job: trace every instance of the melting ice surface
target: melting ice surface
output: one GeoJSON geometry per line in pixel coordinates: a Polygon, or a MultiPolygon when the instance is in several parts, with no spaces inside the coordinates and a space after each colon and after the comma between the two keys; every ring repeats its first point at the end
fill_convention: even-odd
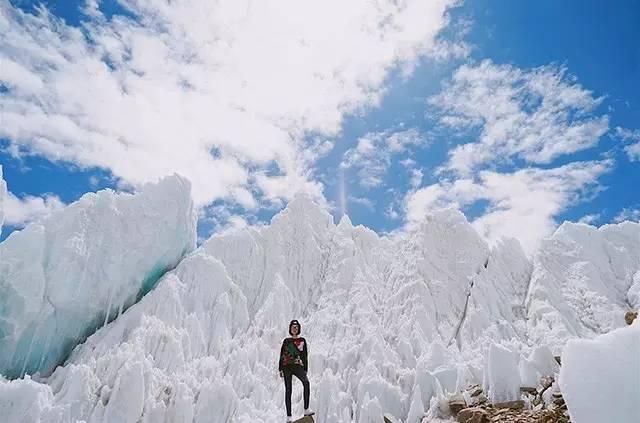
{"type": "Polygon", "coordinates": [[[11,378],[33,373],[48,374],[65,359],[74,347],[97,329],[119,315],[151,289],[165,271],[175,266],[185,254],[195,248],[195,219],[188,181],[178,176],[166,178],[157,184],[145,186],[139,194],[115,193],[109,190],[86,195],[73,204],[43,220],[9,236],[0,246],[0,373],[11,378]]]}
{"type": "Polygon", "coordinates": [[[618,329],[592,340],[581,339],[568,341],[563,356],[565,363],[561,370],[561,380],[563,395],[568,406],[572,421],[580,423],[623,422],[640,422],[640,321],[636,321],[632,326],[618,329]]]}
{"type": "MultiPolygon", "coordinates": [[[[267,226],[212,237],[165,275],[146,296],[75,349],[66,363],[40,383],[27,378],[0,382],[0,412],[10,421],[41,422],[278,422],[284,419],[284,388],[277,371],[278,352],[290,318],[298,318],[308,343],[312,406],[317,412],[317,422],[379,422],[382,412],[413,423],[444,394],[480,382],[498,399],[511,399],[517,387],[558,371],[553,355],[571,338],[592,337],[624,323],[599,312],[638,300],[638,224],[620,224],[598,229],[583,225],[566,224],[551,237],[531,263],[515,240],[504,240],[490,247],[459,212],[451,209],[430,213],[418,227],[392,236],[381,236],[362,226],[354,227],[346,216],[336,225],[328,213],[305,197],[298,197],[267,226]],[[598,298],[597,308],[584,308],[572,290],[577,285],[582,295],[598,298]],[[593,259],[598,267],[596,272],[584,263],[593,259]],[[547,334],[541,330],[543,323],[551,329],[547,334]]],[[[294,384],[294,415],[302,414],[300,385],[294,384]]]]}

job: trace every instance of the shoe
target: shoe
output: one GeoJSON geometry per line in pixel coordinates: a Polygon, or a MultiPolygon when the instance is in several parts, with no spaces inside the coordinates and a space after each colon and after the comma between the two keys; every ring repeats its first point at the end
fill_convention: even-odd
{"type": "Polygon", "coordinates": [[[307,409],[305,410],[304,411],[304,416],[310,416],[315,414],[315,412],[311,409],[307,409]]]}

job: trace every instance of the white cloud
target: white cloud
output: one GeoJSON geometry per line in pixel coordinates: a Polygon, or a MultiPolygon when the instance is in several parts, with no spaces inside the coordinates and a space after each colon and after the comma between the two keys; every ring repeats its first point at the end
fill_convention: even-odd
{"type": "Polygon", "coordinates": [[[454,0],[410,1],[326,1],[320,2],[231,0],[216,2],[201,0],[167,2],[159,0],[125,0],[121,3],[137,20],[121,17],[105,18],[99,11],[99,1],[86,0],[82,8],[87,18],[82,29],[67,26],[42,8],[36,16],[22,12],[7,2],[0,2],[0,39],[1,81],[9,90],[3,94],[3,118],[0,135],[35,155],[108,169],[125,184],[136,186],[176,171],[192,179],[195,202],[202,206],[222,197],[252,208],[259,196],[271,201],[290,197],[298,190],[321,191],[321,186],[312,180],[309,162],[332,146],[324,142],[308,154],[306,134],[337,135],[346,114],[377,105],[385,90],[385,79],[394,67],[412,68],[421,56],[441,54],[438,33],[447,23],[446,11],[454,0]]]}
{"type": "MultiPolygon", "coordinates": [[[[360,186],[370,188],[381,185],[394,157],[405,152],[412,146],[426,145],[427,141],[414,127],[406,130],[395,131],[369,132],[359,139],[356,147],[348,150],[344,154],[341,168],[351,168],[356,169],[360,186]]],[[[399,162],[406,167],[416,162],[410,159],[405,159],[399,162]]]]}
{"type": "Polygon", "coordinates": [[[601,218],[601,214],[599,213],[595,213],[593,214],[589,214],[585,215],[578,220],[579,223],[582,223],[591,225],[596,223],[601,218]]]}
{"type": "Polygon", "coordinates": [[[623,208],[618,215],[614,218],[614,222],[619,223],[625,221],[633,221],[637,222],[640,221],[640,208],[623,208]]]}
{"type": "Polygon", "coordinates": [[[424,177],[422,170],[418,169],[411,169],[411,174],[410,185],[412,188],[416,188],[420,186],[422,183],[423,175],[424,177]]]}
{"type": "Polygon", "coordinates": [[[593,147],[608,129],[608,116],[595,114],[594,110],[601,102],[603,98],[594,98],[591,92],[583,88],[569,75],[564,67],[545,66],[530,70],[524,70],[508,65],[498,65],[486,60],[477,65],[463,65],[455,72],[451,81],[442,92],[429,99],[429,105],[440,111],[439,118],[443,125],[465,133],[473,129],[479,129],[479,136],[476,141],[456,146],[449,154],[449,161],[446,167],[463,175],[468,175],[478,168],[492,163],[509,161],[516,158],[537,164],[551,163],[556,157],[593,147]]]}
{"type": "Polygon", "coordinates": [[[350,196],[348,199],[350,203],[358,204],[362,206],[371,211],[375,211],[375,204],[371,199],[363,197],[358,197],[350,196]]]}
{"type": "Polygon", "coordinates": [[[396,209],[395,205],[391,202],[390,202],[387,207],[385,211],[385,216],[392,220],[396,220],[400,219],[400,214],[396,209]]]}
{"type": "Polygon", "coordinates": [[[56,195],[46,194],[40,197],[28,195],[20,198],[9,191],[4,203],[5,220],[5,224],[16,227],[23,227],[32,222],[37,221],[47,216],[57,210],[61,209],[66,205],[56,195]]]}
{"type": "Polygon", "coordinates": [[[451,206],[461,207],[470,205],[480,200],[488,200],[487,210],[479,217],[473,221],[473,226],[491,242],[503,237],[514,237],[518,239],[527,253],[532,255],[542,238],[552,233],[557,225],[554,219],[559,213],[598,190],[598,177],[612,168],[612,161],[577,162],[551,169],[526,168],[510,173],[502,173],[491,171],[480,171],[477,180],[461,179],[451,182],[445,181],[422,188],[407,195],[406,202],[406,215],[409,222],[420,221],[429,210],[451,206]]]}
{"type": "MultiPolygon", "coordinates": [[[[601,188],[597,178],[612,169],[614,160],[608,159],[569,163],[562,166],[549,168],[531,167],[531,164],[550,164],[558,157],[594,146],[608,130],[608,116],[593,112],[603,98],[595,98],[561,67],[545,66],[530,70],[522,70],[509,65],[496,65],[486,60],[476,65],[462,65],[454,74],[451,81],[441,92],[428,100],[443,127],[468,136],[477,133],[477,140],[453,148],[449,153],[449,160],[435,173],[440,179],[437,183],[410,191],[403,202],[408,226],[420,221],[429,210],[446,207],[468,208],[475,205],[486,206],[471,223],[491,244],[502,237],[516,237],[530,256],[535,252],[541,239],[555,231],[557,216],[568,208],[595,195],[601,188]],[[496,171],[497,164],[511,166],[511,171],[496,171]],[[526,167],[519,168],[522,161],[526,167]]],[[[585,220],[595,221],[596,216],[585,216],[585,220]]]]}
{"type": "Polygon", "coordinates": [[[631,130],[619,127],[616,127],[616,134],[625,141],[631,142],[631,143],[623,148],[627,154],[630,161],[640,161],[640,130],[631,130]]]}
{"type": "Polygon", "coordinates": [[[82,13],[83,13],[88,16],[95,17],[93,18],[98,18],[102,15],[99,9],[99,1],[101,0],[86,0],[81,8],[82,13]]]}

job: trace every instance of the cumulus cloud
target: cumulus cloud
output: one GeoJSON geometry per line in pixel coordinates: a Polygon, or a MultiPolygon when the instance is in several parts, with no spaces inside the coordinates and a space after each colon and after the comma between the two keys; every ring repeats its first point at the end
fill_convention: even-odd
{"type": "Polygon", "coordinates": [[[630,161],[640,161],[640,130],[631,130],[619,127],[616,127],[616,134],[623,140],[629,142],[629,145],[625,146],[624,149],[627,154],[630,161]]]}
{"type": "MultiPolygon", "coordinates": [[[[409,226],[423,219],[430,210],[445,207],[456,207],[462,209],[481,208],[471,223],[491,243],[503,237],[516,237],[530,256],[535,252],[541,239],[555,231],[557,216],[568,208],[597,194],[602,188],[598,181],[599,177],[613,168],[614,162],[610,159],[570,162],[554,168],[554,161],[559,157],[595,146],[609,128],[608,116],[595,112],[602,100],[583,87],[562,67],[550,65],[532,69],[522,69],[509,65],[498,65],[486,60],[474,65],[468,63],[458,68],[441,92],[428,99],[428,114],[434,116],[450,138],[463,136],[472,141],[452,147],[446,162],[435,172],[436,182],[417,189],[417,184],[405,195],[404,206],[405,218],[409,226]]],[[[598,216],[584,216],[583,221],[595,221],[598,216]]]]}
{"type": "Polygon", "coordinates": [[[443,181],[409,193],[406,199],[406,216],[410,223],[420,221],[429,210],[453,206],[462,208],[481,200],[487,201],[488,205],[483,214],[474,220],[472,225],[492,243],[503,237],[514,237],[518,239],[527,253],[532,254],[538,246],[541,239],[552,233],[557,225],[554,217],[572,205],[591,195],[599,189],[598,178],[612,168],[613,162],[609,160],[576,162],[552,169],[526,168],[509,173],[503,173],[492,171],[480,171],[477,179],[459,179],[452,181],[443,181]]]}
{"type": "Polygon", "coordinates": [[[498,65],[486,60],[476,65],[464,65],[457,69],[452,78],[441,93],[429,98],[428,103],[434,109],[441,124],[466,135],[479,132],[476,140],[455,147],[449,153],[449,160],[445,168],[466,176],[482,166],[519,159],[534,164],[548,164],[558,157],[594,146],[608,129],[608,116],[595,113],[596,107],[602,102],[602,98],[595,98],[591,91],[584,89],[564,68],[550,65],[528,70],[520,69],[510,65],[498,65]]]}
{"type": "Polygon", "coordinates": [[[582,223],[591,225],[597,223],[600,219],[602,214],[598,213],[593,213],[595,214],[587,214],[582,217],[577,222],[582,223]]]}
{"type": "Polygon", "coordinates": [[[338,133],[345,115],[377,105],[384,92],[386,76],[396,67],[411,69],[423,55],[441,56],[442,42],[437,35],[447,24],[446,10],[454,0],[365,1],[325,1],[321,2],[232,0],[216,2],[204,1],[122,0],[128,16],[103,17],[97,0],[86,0],[82,8],[85,14],[82,27],[70,27],[40,6],[34,14],[26,13],[7,2],[0,2],[0,50],[3,115],[0,136],[11,141],[13,150],[44,156],[51,160],[107,169],[124,183],[136,186],[176,171],[190,178],[196,203],[201,206],[223,198],[253,208],[258,200],[277,201],[301,190],[317,194],[323,189],[313,178],[310,162],[330,149],[332,144],[308,142],[308,133],[331,137],[338,133]]]}
{"type": "MultiPolygon", "coordinates": [[[[381,185],[394,157],[399,154],[405,152],[412,146],[425,145],[427,141],[414,127],[406,130],[392,131],[371,132],[358,139],[356,147],[345,151],[341,165],[343,169],[351,168],[356,170],[361,187],[370,188],[381,185]]],[[[410,159],[406,159],[401,162],[409,164],[416,163],[410,159]]],[[[417,178],[417,174],[413,172],[412,177],[417,178]]]]}
{"type": "Polygon", "coordinates": [[[370,211],[375,211],[375,205],[374,201],[368,198],[363,197],[349,196],[347,200],[351,203],[357,204],[369,210],[370,211]]]}
{"type": "Polygon", "coordinates": [[[5,201],[4,207],[5,219],[4,224],[20,228],[32,222],[37,221],[47,216],[57,210],[62,209],[65,205],[58,196],[51,194],[46,194],[42,196],[34,196],[26,195],[21,198],[8,191],[5,201]]]}
{"type": "Polygon", "coordinates": [[[614,222],[619,223],[625,221],[633,221],[637,222],[640,221],[640,208],[623,208],[615,218],[614,217],[614,222]]]}

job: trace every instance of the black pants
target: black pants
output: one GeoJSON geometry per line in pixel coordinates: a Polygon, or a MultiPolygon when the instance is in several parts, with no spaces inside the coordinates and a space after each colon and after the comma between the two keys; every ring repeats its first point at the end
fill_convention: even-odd
{"type": "Polygon", "coordinates": [[[286,365],[283,370],[285,387],[285,401],[287,416],[291,416],[292,376],[294,375],[302,382],[303,386],[304,408],[305,410],[309,408],[310,384],[305,370],[300,365],[286,365]]]}

